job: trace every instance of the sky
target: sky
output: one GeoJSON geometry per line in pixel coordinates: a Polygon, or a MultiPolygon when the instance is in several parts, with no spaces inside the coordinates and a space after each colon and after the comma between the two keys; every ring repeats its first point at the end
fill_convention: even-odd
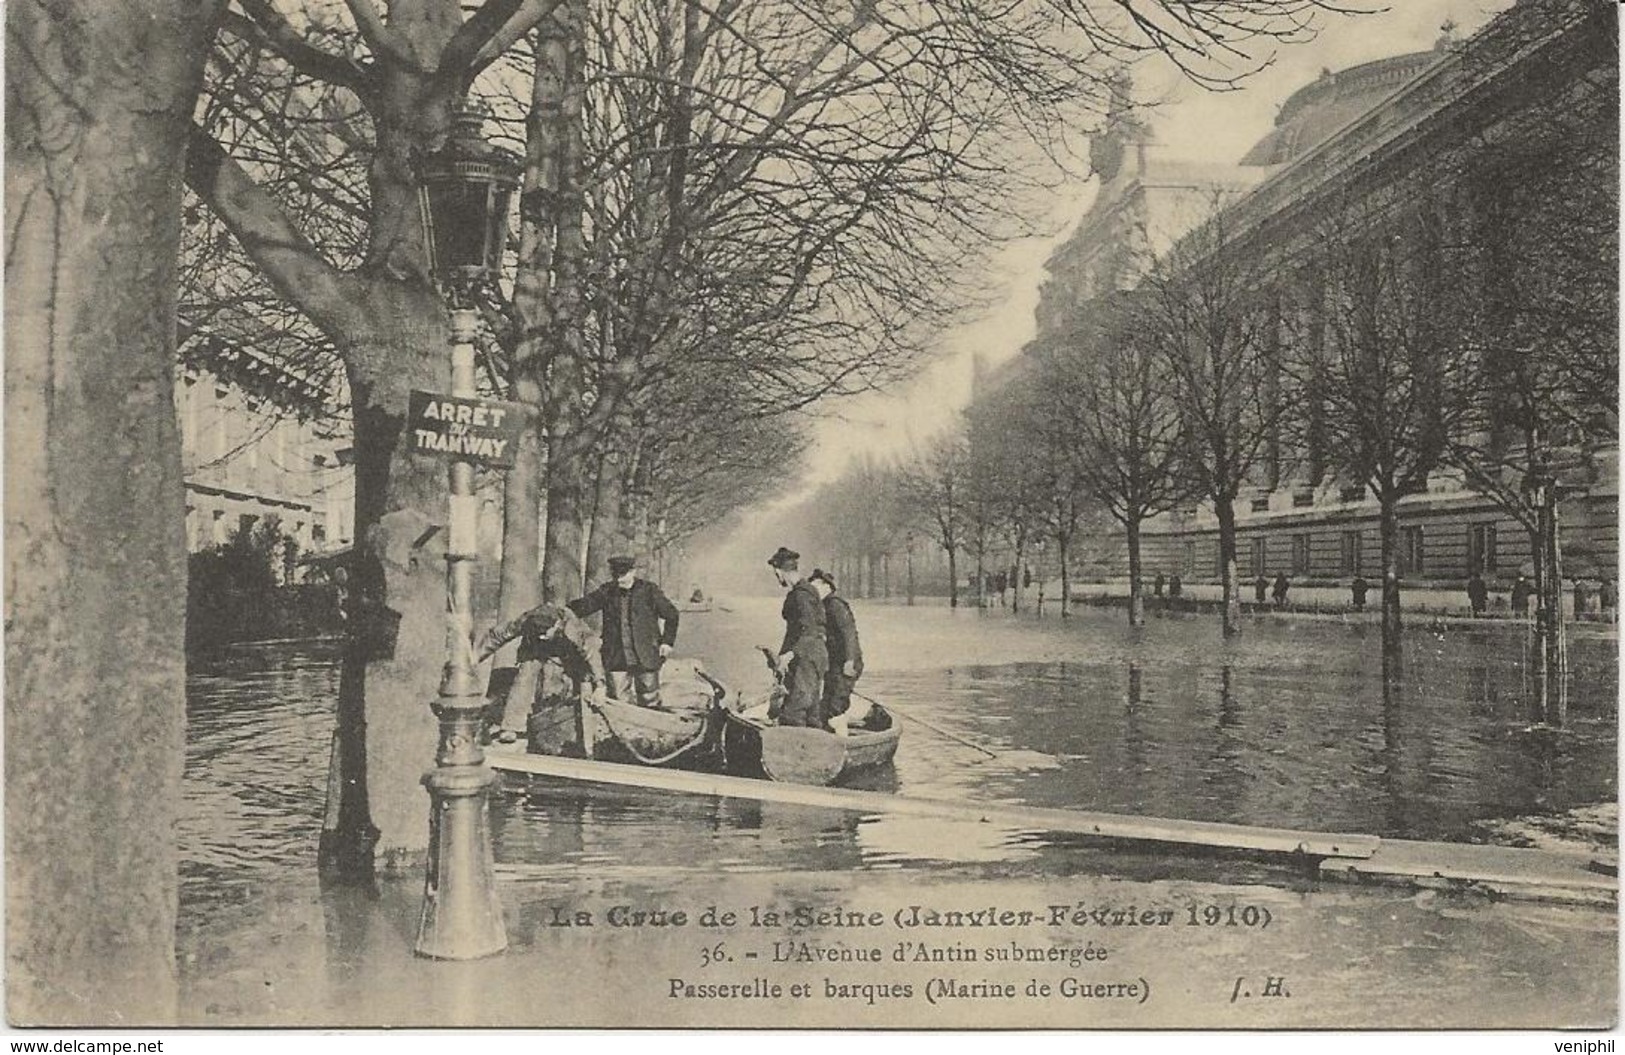
{"type": "MultiPolygon", "coordinates": [[[[1323,16],[1314,40],[1277,47],[1269,66],[1249,77],[1241,90],[1212,92],[1183,81],[1166,61],[1142,63],[1135,71],[1136,95],[1156,101],[1147,115],[1154,133],[1174,157],[1233,163],[1270,130],[1277,109],[1293,92],[1314,80],[1324,68],[1336,71],[1371,60],[1432,48],[1448,19],[1463,37],[1509,6],[1512,0],[1387,0],[1386,10],[1377,10],[1382,0],[1349,0],[1374,12],[1359,16],[1323,16]]],[[[1047,257],[1087,208],[1094,191],[1092,183],[1078,183],[1058,191],[1049,207],[1049,224],[1059,235],[1013,243],[998,251],[988,277],[993,307],[980,318],[940,334],[937,353],[916,379],[893,390],[844,400],[822,408],[800,492],[838,477],[854,455],[903,456],[953,422],[970,397],[973,357],[979,352],[990,367],[1013,356],[1034,334],[1034,311],[1047,257]]]]}

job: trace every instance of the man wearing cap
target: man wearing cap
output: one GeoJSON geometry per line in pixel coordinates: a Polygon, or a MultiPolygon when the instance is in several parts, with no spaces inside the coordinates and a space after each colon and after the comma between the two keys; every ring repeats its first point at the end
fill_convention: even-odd
{"type": "Polygon", "coordinates": [[[601,651],[607,697],[648,707],[660,707],[659,669],[664,659],[674,650],[680,614],[656,584],[635,576],[636,560],[627,556],[610,557],[608,564],[612,578],[581,598],[569,602],[567,607],[579,617],[602,612],[601,651]]]}
{"type": "Polygon", "coordinates": [[[815,587],[798,573],[799,554],[781,546],[768,561],[780,585],[789,589],[781,612],[786,624],[786,632],[779,653],[779,667],[784,673],[785,699],[778,717],[779,725],[820,728],[824,726],[821,713],[824,677],[828,667],[823,603],[815,587]]]}
{"type": "Polygon", "coordinates": [[[849,604],[836,593],[836,584],[832,574],[822,569],[814,569],[808,578],[821,597],[825,616],[828,669],[824,678],[821,712],[825,726],[850,709],[853,690],[863,670],[863,658],[854,616],[849,604]]]}

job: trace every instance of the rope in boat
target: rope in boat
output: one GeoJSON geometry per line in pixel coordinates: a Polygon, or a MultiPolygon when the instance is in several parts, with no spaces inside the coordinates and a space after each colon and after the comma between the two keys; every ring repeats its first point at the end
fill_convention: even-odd
{"type": "MultiPolygon", "coordinates": [[[[675,760],[694,748],[703,744],[706,739],[703,735],[682,745],[673,751],[657,757],[646,756],[625,736],[617,729],[604,708],[596,699],[590,696],[583,696],[583,700],[604,722],[610,733],[619,744],[641,764],[655,766],[663,765],[675,760]]],[[[701,677],[712,684],[717,690],[721,691],[721,686],[707,675],[699,671],[701,677]]]]}

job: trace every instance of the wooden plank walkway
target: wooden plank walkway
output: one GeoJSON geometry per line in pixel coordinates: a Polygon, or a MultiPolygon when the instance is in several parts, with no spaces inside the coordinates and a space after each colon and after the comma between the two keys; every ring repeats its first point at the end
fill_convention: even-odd
{"type": "Polygon", "coordinates": [[[492,768],[505,772],[722,797],[742,798],[869,813],[888,813],[983,822],[1017,830],[1056,831],[1123,840],[1242,850],[1265,854],[1323,858],[1367,859],[1382,842],[1375,836],[1301,831],[1197,821],[1166,819],[996,803],[956,802],[850,789],[802,785],[540,755],[490,751],[486,757],[492,768]]]}
{"type": "Polygon", "coordinates": [[[1373,855],[1363,860],[1325,860],[1319,868],[1323,877],[1354,881],[1396,882],[1452,890],[1470,890],[1501,897],[1604,905],[1617,904],[1619,879],[1593,868],[1593,854],[1500,846],[1383,839],[1373,855]]]}
{"type": "Polygon", "coordinates": [[[1321,878],[1358,882],[1379,882],[1475,891],[1501,897],[1617,906],[1619,879],[1596,867],[1591,854],[1483,845],[1386,839],[1368,835],[1317,832],[992,803],[939,800],[841,788],[809,786],[495,750],[487,754],[490,765],[501,772],[700,795],[749,799],[868,813],[886,813],[974,821],[1016,830],[1055,831],[1129,841],[1246,851],[1260,855],[1318,859],[1321,878]]]}

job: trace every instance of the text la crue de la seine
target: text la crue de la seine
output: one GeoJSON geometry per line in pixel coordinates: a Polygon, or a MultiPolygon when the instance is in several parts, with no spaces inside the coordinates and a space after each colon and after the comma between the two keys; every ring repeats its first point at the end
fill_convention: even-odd
{"type": "Polygon", "coordinates": [[[601,910],[550,904],[543,917],[549,927],[692,928],[717,930],[739,928],[810,930],[836,930],[948,928],[1170,927],[1174,926],[1267,928],[1273,918],[1267,906],[1241,903],[1185,903],[1176,906],[1078,902],[1019,908],[994,904],[959,908],[912,904],[886,911],[839,906],[819,907],[800,905],[781,907],[754,905],[725,909],[713,904],[696,909],[617,904],[601,910]]]}

